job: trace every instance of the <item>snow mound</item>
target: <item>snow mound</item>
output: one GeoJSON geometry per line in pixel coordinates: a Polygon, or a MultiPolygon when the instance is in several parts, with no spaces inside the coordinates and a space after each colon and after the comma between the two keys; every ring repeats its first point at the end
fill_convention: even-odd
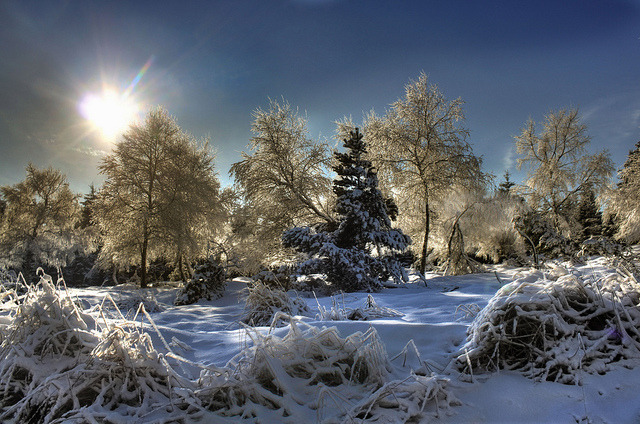
{"type": "Polygon", "coordinates": [[[612,363],[640,357],[640,286],[631,274],[624,275],[613,270],[598,275],[582,272],[576,268],[571,269],[555,266],[550,273],[535,271],[502,287],[477,316],[469,328],[467,341],[456,361],[462,370],[470,374],[478,370],[519,369],[534,380],[559,382],[567,384],[581,384],[581,372],[605,374],[612,363]]]}

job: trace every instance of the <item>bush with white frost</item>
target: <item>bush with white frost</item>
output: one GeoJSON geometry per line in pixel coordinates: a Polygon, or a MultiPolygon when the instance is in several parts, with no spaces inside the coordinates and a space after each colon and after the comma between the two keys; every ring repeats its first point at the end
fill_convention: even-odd
{"type": "Polygon", "coordinates": [[[318,422],[332,423],[357,422],[404,422],[424,415],[429,404],[437,413],[440,407],[447,409],[458,401],[446,390],[447,378],[411,374],[402,380],[389,380],[392,367],[375,327],[343,338],[335,327],[321,328],[306,324],[289,316],[274,317],[274,323],[281,318],[289,319],[290,327],[286,335],[280,337],[273,333],[274,326],[267,334],[247,329],[254,345],[244,350],[229,362],[225,370],[218,369],[202,371],[199,382],[204,388],[197,393],[203,405],[223,416],[258,417],[268,421],[308,422],[310,410],[316,410],[318,422]]]}
{"type": "Polygon", "coordinates": [[[248,294],[245,306],[245,311],[241,320],[244,323],[254,326],[269,326],[275,318],[277,314],[282,313],[293,316],[298,315],[302,315],[308,313],[308,308],[306,302],[297,295],[294,299],[286,292],[276,288],[272,288],[265,284],[261,281],[257,281],[247,288],[248,294]]]}
{"type": "Polygon", "coordinates": [[[176,388],[188,388],[193,384],[175,372],[162,354],[156,351],[148,334],[122,318],[120,324],[110,324],[107,320],[100,326],[91,316],[79,310],[69,294],[56,287],[48,275],[43,275],[37,287],[31,287],[13,313],[12,321],[2,328],[2,343],[0,347],[0,420],[31,423],[120,421],[125,420],[143,420],[151,411],[162,409],[162,416],[176,418],[184,415],[190,404],[183,399],[176,388]]]}
{"type": "Polygon", "coordinates": [[[601,374],[608,371],[610,364],[640,357],[640,286],[632,274],[625,275],[611,271],[603,275],[584,274],[575,269],[568,270],[558,267],[552,273],[535,271],[502,287],[473,321],[468,331],[468,340],[457,360],[460,368],[469,373],[481,370],[520,369],[531,379],[569,384],[580,384],[581,371],[601,374]]]}

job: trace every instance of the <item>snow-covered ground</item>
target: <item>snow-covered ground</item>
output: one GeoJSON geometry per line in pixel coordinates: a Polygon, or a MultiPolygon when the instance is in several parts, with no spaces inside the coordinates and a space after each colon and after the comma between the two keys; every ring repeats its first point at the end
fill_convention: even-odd
{"type": "MultiPolygon", "coordinates": [[[[427,407],[419,422],[464,423],[640,423],[640,359],[635,367],[612,364],[605,375],[582,374],[583,385],[570,385],[548,382],[536,382],[515,371],[504,371],[471,376],[459,374],[451,361],[465,344],[467,328],[473,319],[473,313],[484,307],[501,286],[526,273],[528,269],[496,268],[494,272],[455,277],[428,275],[426,287],[419,279],[404,287],[388,289],[372,295],[378,306],[399,312],[402,316],[377,318],[365,321],[319,321],[319,307],[328,311],[333,307],[347,310],[362,307],[367,301],[367,293],[353,293],[330,297],[305,297],[310,313],[298,318],[300,327],[335,327],[342,338],[375,328],[391,360],[408,347],[407,351],[391,361],[390,379],[402,379],[421,366],[420,358],[430,371],[447,380],[445,389],[460,401],[448,408],[427,407]]],[[[162,336],[170,345],[173,352],[191,362],[183,365],[190,378],[197,378],[203,366],[225,367],[228,361],[252,346],[252,336],[238,322],[243,313],[247,282],[239,279],[229,283],[222,298],[179,307],[172,306],[176,289],[150,289],[162,310],[149,314],[162,336]]],[[[257,416],[244,422],[316,422],[343,415],[334,413],[339,409],[349,411],[349,400],[338,400],[338,392],[322,400],[326,410],[310,408],[301,401],[289,418],[257,409],[257,416]]],[[[129,297],[127,290],[115,288],[71,289],[72,295],[82,300],[82,304],[99,319],[97,306],[108,294],[116,299],[129,297]]],[[[147,318],[142,318],[145,329],[151,336],[158,352],[164,352],[163,343],[147,318]]],[[[600,272],[604,269],[603,260],[595,260],[580,268],[580,272],[600,272]]],[[[212,414],[201,416],[202,422],[237,422],[239,417],[221,418],[212,414]]],[[[284,326],[271,331],[275,337],[284,337],[291,328],[284,326]]],[[[393,411],[388,411],[379,422],[402,422],[394,419],[393,411]]],[[[259,331],[266,335],[270,328],[260,327],[259,331]]]]}

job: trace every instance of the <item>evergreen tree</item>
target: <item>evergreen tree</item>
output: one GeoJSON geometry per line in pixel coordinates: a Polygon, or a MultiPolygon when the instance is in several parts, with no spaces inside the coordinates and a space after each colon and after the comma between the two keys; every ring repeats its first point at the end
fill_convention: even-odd
{"type": "Polygon", "coordinates": [[[618,173],[620,180],[609,204],[607,208],[607,221],[612,217],[617,229],[616,234],[616,238],[623,240],[628,243],[637,243],[640,239],[640,198],[637,193],[640,193],[640,142],[637,142],[634,150],[630,151],[627,159],[623,167],[618,173]]]}
{"type": "Polygon", "coordinates": [[[406,274],[397,259],[397,255],[405,251],[411,240],[399,230],[392,228],[390,215],[395,216],[398,210],[393,201],[385,199],[378,187],[378,179],[377,174],[371,163],[363,157],[366,153],[364,138],[356,128],[349,139],[344,141],[345,153],[335,153],[334,157],[337,162],[333,169],[338,175],[333,184],[333,190],[337,198],[335,209],[337,220],[335,225],[319,225],[314,228],[306,227],[297,227],[287,231],[282,236],[283,244],[308,255],[308,259],[300,264],[299,271],[303,274],[321,273],[326,274],[328,281],[338,289],[349,291],[364,290],[372,291],[381,288],[383,282],[390,278],[397,282],[406,280],[406,274]]]}
{"type": "Polygon", "coordinates": [[[97,196],[97,192],[93,184],[90,184],[90,191],[85,195],[83,200],[81,203],[82,207],[81,212],[81,219],[79,223],[79,228],[86,228],[93,225],[93,214],[94,206],[97,196]]]}
{"type": "Polygon", "coordinates": [[[504,175],[504,180],[503,182],[499,184],[498,193],[500,196],[507,197],[509,196],[511,192],[511,188],[517,184],[510,180],[511,173],[507,170],[504,175]]]}
{"type": "Polygon", "coordinates": [[[602,219],[602,214],[597,205],[595,194],[591,187],[587,187],[581,191],[580,198],[578,205],[577,215],[577,220],[581,227],[578,235],[580,239],[575,241],[581,242],[593,236],[598,236],[602,234],[602,228],[603,224],[602,219]]]}

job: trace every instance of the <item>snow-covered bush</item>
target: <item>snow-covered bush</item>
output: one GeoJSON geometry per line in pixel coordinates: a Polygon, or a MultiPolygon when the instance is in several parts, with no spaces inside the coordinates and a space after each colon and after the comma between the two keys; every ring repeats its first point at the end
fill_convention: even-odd
{"type": "Polygon", "coordinates": [[[255,281],[260,281],[268,286],[277,288],[285,290],[289,290],[291,287],[291,276],[292,270],[285,266],[280,266],[273,270],[269,269],[264,269],[259,272],[251,278],[255,281]]]}
{"type": "Polygon", "coordinates": [[[580,370],[590,373],[605,373],[610,363],[640,357],[640,286],[632,275],[622,276],[614,271],[599,277],[557,267],[553,274],[537,271],[503,286],[477,316],[468,330],[468,340],[457,359],[460,368],[469,373],[477,370],[520,369],[532,379],[552,381],[573,384],[580,383],[580,370]]]}
{"type": "Polygon", "coordinates": [[[320,320],[331,320],[335,321],[348,320],[355,320],[364,321],[372,319],[388,317],[400,317],[404,315],[396,310],[378,305],[372,295],[368,294],[364,304],[360,307],[353,309],[344,307],[344,301],[341,308],[335,296],[332,296],[332,307],[328,310],[318,303],[318,315],[315,317],[320,320]]]}
{"type": "Polygon", "coordinates": [[[621,256],[625,250],[625,246],[610,239],[604,236],[598,237],[591,237],[581,243],[580,248],[579,256],[621,256]]]}
{"type": "Polygon", "coordinates": [[[194,274],[190,281],[186,283],[182,289],[178,291],[174,303],[177,306],[196,303],[199,299],[204,299],[208,300],[220,298],[223,294],[226,286],[226,270],[211,258],[204,263],[196,267],[194,274]]]}
{"type": "Polygon", "coordinates": [[[537,252],[545,255],[551,259],[569,257],[576,253],[576,249],[571,240],[556,230],[552,223],[538,213],[532,212],[528,212],[517,217],[514,221],[515,226],[520,232],[528,237],[535,246],[537,252]]]}
{"type": "MultiPolygon", "coordinates": [[[[42,274],[39,286],[32,286],[16,307],[10,323],[1,327],[0,366],[1,421],[36,423],[71,422],[122,422],[143,419],[160,408],[163,419],[169,420],[184,416],[192,400],[184,401],[178,388],[188,388],[194,385],[175,372],[160,353],[155,350],[148,334],[137,327],[124,321],[114,325],[105,321],[100,330],[97,322],[89,315],[79,310],[70,295],[54,285],[50,276],[42,274]]],[[[141,305],[139,311],[146,313],[141,305]]]]}
{"type": "Polygon", "coordinates": [[[258,280],[252,286],[248,287],[248,295],[246,300],[245,311],[241,321],[249,325],[256,326],[267,326],[271,324],[273,319],[278,313],[282,313],[293,316],[308,313],[308,308],[306,302],[299,297],[292,298],[287,292],[276,288],[272,288],[258,280]]]}
{"type": "Polygon", "coordinates": [[[392,367],[383,344],[374,328],[342,337],[335,327],[320,328],[284,316],[273,319],[289,318],[291,326],[284,337],[279,337],[271,331],[267,334],[246,329],[254,344],[230,360],[225,369],[203,370],[198,383],[203,387],[198,392],[202,405],[222,416],[264,419],[268,421],[309,422],[309,409],[316,411],[317,421],[326,423],[407,422],[422,416],[432,410],[446,409],[456,404],[456,400],[446,389],[447,379],[433,375],[429,376],[413,374],[398,380],[389,380],[392,367]]]}

